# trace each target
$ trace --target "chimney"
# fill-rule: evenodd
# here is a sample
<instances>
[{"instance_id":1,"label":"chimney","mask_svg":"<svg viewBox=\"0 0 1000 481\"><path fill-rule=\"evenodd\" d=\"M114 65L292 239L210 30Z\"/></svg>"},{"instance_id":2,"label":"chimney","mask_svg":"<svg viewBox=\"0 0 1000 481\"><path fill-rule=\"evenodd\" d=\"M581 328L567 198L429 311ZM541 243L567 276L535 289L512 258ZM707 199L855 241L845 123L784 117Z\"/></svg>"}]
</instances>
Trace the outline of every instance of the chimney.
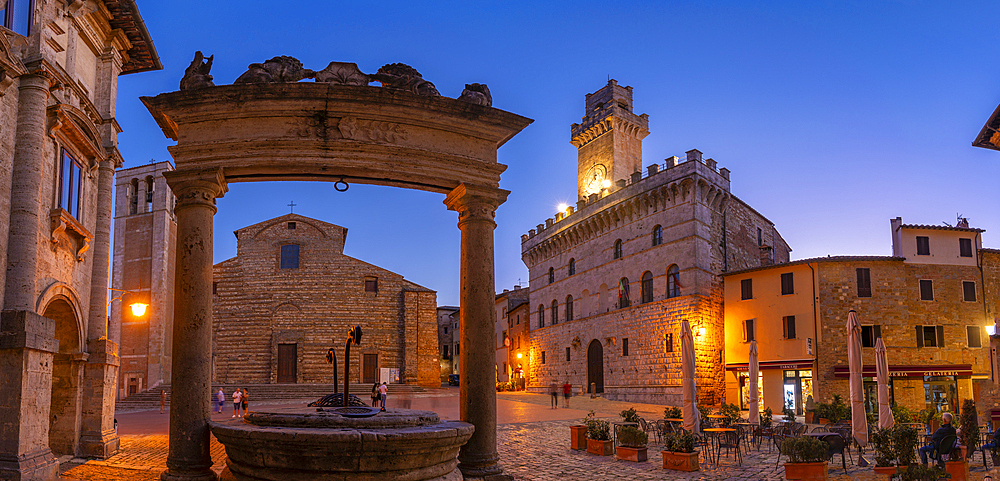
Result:
<instances>
[{"instance_id":1,"label":"chimney","mask_svg":"<svg viewBox=\"0 0 1000 481\"><path fill-rule=\"evenodd\" d=\"M969 228L969 224L968 219L963 217L959 217L958 220L956 227L963 228Z\"/></svg>"},{"instance_id":2,"label":"chimney","mask_svg":"<svg viewBox=\"0 0 1000 481\"><path fill-rule=\"evenodd\" d=\"M902 221L901 217L897 217L890 220L892 245L892 255L896 257L903 257L902 250L900 228L901 230Z\"/></svg>"},{"instance_id":3,"label":"chimney","mask_svg":"<svg viewBox=\"0 0 1000 481\"><path fill-rule=\"evenodd\" d=\"M760 249L760 266L769 266L773 264L773 261L771 253L772 249L771 246L763 245L759 247Z\"/></svg>"},{"instance_id":4,"label":"chimney","mask_svg":"<svg viewBox=\"0 0 1000 481\"><path fill-rule=\"evenodd\" d=\"M695 160L700 161L702 160L702 152L701 152L696 149L693 149L686 152L687 158L686 160L689 161Z\"/></svg>"}]
</instances>

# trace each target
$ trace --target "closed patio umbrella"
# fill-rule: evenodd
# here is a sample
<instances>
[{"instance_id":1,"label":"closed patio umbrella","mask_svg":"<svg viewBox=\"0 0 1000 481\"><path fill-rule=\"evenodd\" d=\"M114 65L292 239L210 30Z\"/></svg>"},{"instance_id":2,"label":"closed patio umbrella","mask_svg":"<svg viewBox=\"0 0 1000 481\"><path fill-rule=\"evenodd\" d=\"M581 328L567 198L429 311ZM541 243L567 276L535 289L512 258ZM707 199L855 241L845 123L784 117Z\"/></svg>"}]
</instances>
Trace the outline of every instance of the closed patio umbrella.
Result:
<instances>
[{"instance_id":1,"label":"closed patio umbrella","mask_svg":"<svg viewBox=\"0 0 1000 481\"><path fill-rule=\"evenodd\" d=\"M695 355L693 334L688 320L683 320L681 330L681 347L682 363L681 367L682 385L682 427L692 433L700 432L700 413L697 408L696 395L696 387L694 379L695 373Z\"/></svg>"},{"instance_id":2,"label":"closed patio umbrella","mask_svg":"<svg viewBox=\"0 0 1000 481\"><path fill-rule=\"evenodd\" d=\"M891 428L894 424L894 419L889 400L888 385L889 379L888 366L885 347L881 337L877 340L875 349L876 359L877 393L878 391L878 424L880 428L885 429Z\"/></svg>"},{"instance_id":3,"label":"closed patio umbrella","mask_svg":"<svg viewBox=\"0 0 1000 481\"><path fill-rule=\"evenodd\" d=\"M757 342L754 339L751 343L749 354L749 375L750 379L749 386L749 397L748 410L749 408L748 421L751 424L759 424L759 409L758 380L759 366Z\"/></svg>"},{"instance_id":4,"label":"closed patio umbrella","mask_svg":"<svg viewBox=\"0 0 1000 481\"><path fill-rule=\"evenodd\" d=\"M852 435L861 447L868 444L868 433L866 415L864 407L864 399L862 379L862 359L861 330L857 315L854 310L849 310L846 327L848 332L847 355L848 353L850 403L852 416Z\"/></svg>"}]
</instances>

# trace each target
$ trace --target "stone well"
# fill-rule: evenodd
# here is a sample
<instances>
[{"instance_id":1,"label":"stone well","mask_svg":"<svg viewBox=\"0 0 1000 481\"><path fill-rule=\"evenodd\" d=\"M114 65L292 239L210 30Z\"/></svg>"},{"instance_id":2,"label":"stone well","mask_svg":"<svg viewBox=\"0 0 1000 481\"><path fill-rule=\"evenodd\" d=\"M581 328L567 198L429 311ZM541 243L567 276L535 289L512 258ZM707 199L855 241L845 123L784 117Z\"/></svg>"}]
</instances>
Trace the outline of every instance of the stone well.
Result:
<instances>
[{"instance_id":1,"label":"stone well","mask_svg":"<svg viewBox=\"0 0 1000 481\"><path fill-rule=\"evenodd\" d=\"M458 451L474 433L474 425L458 421L441 421L437 414L429 411L392 409L367 418L349 418L336 413L330 408L286 408L252 413L243 418L210 423L213 434L225 447L229 462L221 479L292 481L355 480L458 481L463 479L461 472L456 470Z\"/></svg>"}]
</instances>

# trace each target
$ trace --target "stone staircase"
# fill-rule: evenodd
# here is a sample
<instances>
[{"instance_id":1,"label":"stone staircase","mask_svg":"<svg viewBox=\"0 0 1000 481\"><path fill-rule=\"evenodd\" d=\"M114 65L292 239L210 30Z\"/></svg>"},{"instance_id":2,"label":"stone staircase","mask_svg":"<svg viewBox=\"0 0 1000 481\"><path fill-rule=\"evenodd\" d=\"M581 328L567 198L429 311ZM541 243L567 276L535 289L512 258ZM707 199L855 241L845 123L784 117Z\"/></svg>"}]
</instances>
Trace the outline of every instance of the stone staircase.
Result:
<instances>
[{"instance_id":1,"label":"stone staircase","mask_svg":"<svg viewBox=\"0 0 1000 481\"><path fill-rule=\"evenodd\" d=\"M249 390L251 404L265 402L306 399L315 400L332 392L332 384L213 384L211 393L216 393L221 387L226 395L226 408L231 408L232 394L237 387ZM166 391L168 406L171 398L171 388L169 384L164 384L152 389L135 394L116 403L116 412L127 412L159 409L160 401L160 390ZM390 394L415 394L435 392L442 388L427 388L419 386L402 384L388 384L388 390ZM371 384L351 384L350 392L365 401L370 400Z\"/></svg>"}]
</instances>

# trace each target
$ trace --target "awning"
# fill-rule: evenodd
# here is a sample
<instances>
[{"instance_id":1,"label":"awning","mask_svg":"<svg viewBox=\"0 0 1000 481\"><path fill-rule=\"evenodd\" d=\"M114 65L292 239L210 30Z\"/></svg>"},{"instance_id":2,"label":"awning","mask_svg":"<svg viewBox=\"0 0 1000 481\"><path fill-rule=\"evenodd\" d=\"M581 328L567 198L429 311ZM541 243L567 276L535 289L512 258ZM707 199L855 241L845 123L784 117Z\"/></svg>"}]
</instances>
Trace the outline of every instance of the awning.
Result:
<instances>
[{"instance_id":1,"label":"awning","mask_svg":"<svg viewBox=\"0 0 1000 481\"><path fill-rule=\"evenodd\" d=\"M971 364L963 364L959 365L889 365L889 377L913 377L936 376L971 376L973 373ZM849 368L846 366L834 366L834 375L838 378L849 378ZM863 376L868 377L875 377L876 373L876 369L874 365L863 365Z\"/></svg>"},{"instance_id":2,"label":"awning","mask_svg":"<svg viewBox=\"0 0 1000 481\"><path fill-rule=\"evenodd\" d=\"M804 359L800 360L763 361L759 362L759 370L789 369L791 370L800 369L812 369L814 361L810 359ZM749 371L749 363L731 363L726 366L726 371Z\"/></svg>"}]
</instances>

